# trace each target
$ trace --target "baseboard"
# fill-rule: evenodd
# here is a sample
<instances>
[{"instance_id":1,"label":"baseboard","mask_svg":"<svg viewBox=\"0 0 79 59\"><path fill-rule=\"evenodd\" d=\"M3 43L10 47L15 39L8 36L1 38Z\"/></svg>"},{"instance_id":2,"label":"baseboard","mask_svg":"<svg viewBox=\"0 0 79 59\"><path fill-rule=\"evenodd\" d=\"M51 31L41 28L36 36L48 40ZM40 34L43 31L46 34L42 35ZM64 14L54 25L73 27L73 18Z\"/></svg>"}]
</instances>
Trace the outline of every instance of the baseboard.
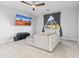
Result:
<instances>
[{"instance_id":1,"label":"baseboard","mask_svg":"<svg viewBox=\"0 0 79 59\"><path fill-rule=\"evenodd\" d=\"M13 41L14 40L7 39L9 40L6 40L0 41L0 45L1 44Z\"/></svg>"},{"instance_id":2,"label":"baseboard","mask_svg":"<svg viewBox=\"0 0 79 59\"><path fill-rule=\"evenodd\" d=\"M78 39L74 38L66 37L62 37L59 39L63 40L67 40L76 41L78 42Z\"/></svg>"}]
</instances>

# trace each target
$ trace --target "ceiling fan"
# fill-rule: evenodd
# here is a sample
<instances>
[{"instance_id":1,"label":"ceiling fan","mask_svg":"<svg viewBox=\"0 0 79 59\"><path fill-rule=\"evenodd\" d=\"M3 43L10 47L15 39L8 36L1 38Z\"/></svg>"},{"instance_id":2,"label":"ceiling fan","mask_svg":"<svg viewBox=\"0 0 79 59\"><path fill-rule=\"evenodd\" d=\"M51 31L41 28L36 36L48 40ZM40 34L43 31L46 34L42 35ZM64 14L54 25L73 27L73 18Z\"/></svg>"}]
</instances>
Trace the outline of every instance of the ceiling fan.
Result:
<instances>
[{"instance_id":1,"label":"ceiling fan","mask_svg":"<svg viewBox=\"0 0 79 59\"><path fill-rule=\"evenodd\" d=\"M30 3L23 1L21 1L22 3L32 6L32 10L35 11L35 8L38 6L44 6L46 4L44 3L36 4L35 0L34 2L33 0L31 5Z\"/></svg>"}]
</instances>

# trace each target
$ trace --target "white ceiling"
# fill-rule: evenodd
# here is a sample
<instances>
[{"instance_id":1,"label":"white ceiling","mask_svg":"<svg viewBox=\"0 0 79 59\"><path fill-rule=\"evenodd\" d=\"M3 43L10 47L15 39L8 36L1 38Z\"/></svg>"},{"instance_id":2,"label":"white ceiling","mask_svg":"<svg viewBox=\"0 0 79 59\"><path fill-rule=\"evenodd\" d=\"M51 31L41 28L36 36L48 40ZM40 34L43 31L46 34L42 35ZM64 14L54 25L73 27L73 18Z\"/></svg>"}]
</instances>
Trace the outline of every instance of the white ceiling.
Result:
<instances>
[{"instance_id":1,"label":"white ceiling","mask_svg":"<svg viewBox=\"0 0 79 59\"><path fill-rule=\"evenodd\" d=\"M43 2L45 3L45 6L37 7L35 11L32 11L32 7L26 4L21 3L23 2L17 1L0 1L0 5L3 5L7 7L16 9L21 10L30 14L36 15L49 13L54 12L58 12L64 10L73 9L78 7L79 3L78 1L36 1L37 4ZM46 11L46 9L50 9L50 11ZM27 1L27 2L32 3L31 1Z\"/></svg>"}]
</instances>

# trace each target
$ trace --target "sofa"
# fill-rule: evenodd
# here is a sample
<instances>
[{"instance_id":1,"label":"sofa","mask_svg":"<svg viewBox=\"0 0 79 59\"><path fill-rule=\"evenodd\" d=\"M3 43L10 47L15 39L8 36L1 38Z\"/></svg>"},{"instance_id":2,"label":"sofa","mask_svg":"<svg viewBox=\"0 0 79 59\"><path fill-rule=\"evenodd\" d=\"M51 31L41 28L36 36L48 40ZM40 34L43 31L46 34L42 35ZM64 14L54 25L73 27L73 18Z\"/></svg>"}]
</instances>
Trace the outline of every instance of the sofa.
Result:
<instances>
[{"instance_id":1,"label":"sofa","mask_svg":"<svg viewBox=\"0 0 79 59\"><path fill-rule=\"evenodd\" d=\"M19 32L21 33L17 33L15 37L14 35L14 41L16 41L24 39L28 36L30 36L30 33L26 32Z\"/></svg>"}]
</instances>

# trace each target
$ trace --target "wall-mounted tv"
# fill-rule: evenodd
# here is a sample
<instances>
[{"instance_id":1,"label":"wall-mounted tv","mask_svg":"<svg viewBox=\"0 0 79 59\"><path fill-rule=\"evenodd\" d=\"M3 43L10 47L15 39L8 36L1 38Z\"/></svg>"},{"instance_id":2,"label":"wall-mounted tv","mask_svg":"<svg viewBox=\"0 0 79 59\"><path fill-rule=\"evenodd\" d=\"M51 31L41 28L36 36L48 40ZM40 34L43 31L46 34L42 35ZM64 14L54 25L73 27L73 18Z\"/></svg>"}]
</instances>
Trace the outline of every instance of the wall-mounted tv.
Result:
<instances>
[{"instance_id":1,"label":"wall-mounted tv","mask_svg":"<svg viewBox=\"0 0 79 59\"><path fill-rule=\"evenodd\" d=\"M30 17L25 16L17 14L16 13L16 18L15 25L20 26L31 26L32 20L32 18Z\"/></svg>"}]
</instances>

